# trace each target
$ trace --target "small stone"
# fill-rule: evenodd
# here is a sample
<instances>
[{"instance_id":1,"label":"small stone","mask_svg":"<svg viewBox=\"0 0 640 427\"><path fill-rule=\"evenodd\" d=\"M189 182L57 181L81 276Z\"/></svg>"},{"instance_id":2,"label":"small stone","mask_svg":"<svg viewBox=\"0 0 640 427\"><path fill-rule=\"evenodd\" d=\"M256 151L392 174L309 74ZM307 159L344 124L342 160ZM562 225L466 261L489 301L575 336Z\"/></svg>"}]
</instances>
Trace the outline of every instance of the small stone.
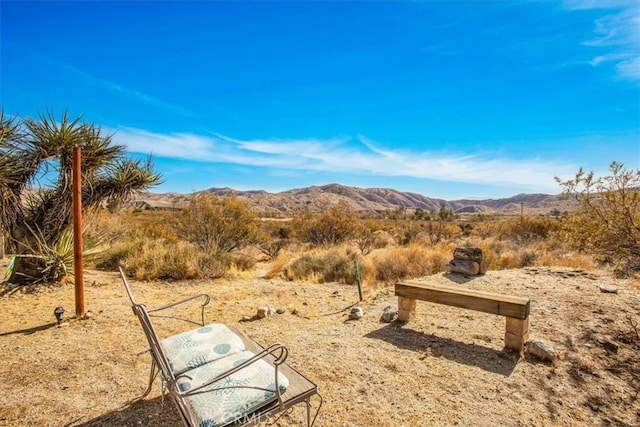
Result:
<instances>
[{"instance_id":1,"label":"small stone","mask_svg":"<svg viewBox=\"0 0 640 427\"><path fill-rule=\"evenodd\" d=\"M63 322L59 324L58 323L58 327L68 327L69 325L69 323L67 322Z\"/></svg>"},{"instance_id":2,"label":"small stone","mask_svg":"<svg viewBox=\"0 0 640 427\"><path fill-rule=\"evenodd\" d=\"M257 309L257 312L256 316L258 319L262 319L266 318L269 314L269 308L267 307L261 307Z\"/></svg>"},{"instance_id":3,"label":"small stone","mask_svg":"<svg viewBox=\"0 0 640 427\"><path fill-rule=\"evenodd\" d=\"M597 412L599 411L599 406L593 403L589 402L588 401L588 405L592 411Z\"/></svg>"},{"instance_id":4,"label":"small stone","mask_svg":"<svg viewBox=\"0 0 640 427\"><path fill-rule=\"evenodd\" d=\"M277 311L275 307L271 307L269 310L268 315L269 316L275 315Z\"/></svg>"},{"instance_id":5,"label":"small stone","mask_svg":"<svg viewBox=\"0 0 640 427\"><path fill-rule=\"evenodd\" d=\"M598 336L597 341L608 353L615 354L617 353L619 347L618 344L611 340L605 337L599 337Z\"/></svg>"},{"instance_id":6,"label":"small stone","mask_svg":"<svg viewBox=\"0 0 640 427\"><path fill-rule=\"evenodd\" d=\"M358 320L362 318L364 313L362 308L360 307L353 307L350 312L348 316L349 320Z\"/></svg>"},{"instance_id":7,"label":"small stone","mask_svg":"<svg viewBox=\"0 0 640 427\"><path fill-rule=\"evenodd\" d=\"M84 317L87 319L88 319L93 317L93 313L90 311L88 311L86 312Z\"/></svg>"},{"instance_id":8,"label":"small stone","mask_svg":"<svg viewBox=\"0 0 640 427\"><path fill-rule=\"evenodd\" d=\"M241 321L245 322L253 320L252 319L252 317L247 315L243 315L241 319Z\"/></svg>"},{"instance_id":9,"label":"small stone","mask_svg":"<svg viewBox=\"0 0 640 427\"><path fill-rule=\"evenodd\" d=\"M545 361L553 362L556 357L556 353L554 348L552 344L548 341L540 339L532 339L526 343L526 353L539 359Z\"/></svg>"},{"instance_id":10,"label":"small stone","mask_svg":"<svg viewBox=\"0 0 640 427\"><path fill-rule=\"evenodd\" d=\"M617 287L608 285L600 285L599 288L602 293L612 293L617 294L618 292L618 291Z\"/></svg>"},{"instance_id":11,"label":"small stone","mask_svg":"<svg viewBox=\"0 0 640 427\"><path fill-rule=\"evenodd\" d=\"M285 309L280 307L276 309L276 313L279 314L283 314L285 313Z\"/></svg>"},{"instance_id":12,"label":"small stone","mask_svg":"<svg viewBox=\"0 0 640 427\"><path fill-rule=\"evenodd\" d=\"M390 323L397 318L398 312L398 307L394 306L388 306L384 308L381 318L381 321L388 323Z\"/></svg>"}]
</instances>

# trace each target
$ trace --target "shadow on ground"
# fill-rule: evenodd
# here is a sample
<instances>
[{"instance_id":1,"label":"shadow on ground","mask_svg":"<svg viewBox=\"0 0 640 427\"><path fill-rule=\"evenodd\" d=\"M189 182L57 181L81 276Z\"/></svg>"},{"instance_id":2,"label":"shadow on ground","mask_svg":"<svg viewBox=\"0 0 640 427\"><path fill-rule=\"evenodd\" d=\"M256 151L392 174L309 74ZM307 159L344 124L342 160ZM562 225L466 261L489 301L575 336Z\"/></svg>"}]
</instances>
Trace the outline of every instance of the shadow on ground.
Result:
<instances>
[{"instance_id":1,"label":"shadow on ground","mask_svg":"<svg viewBox=\"0 0 640 427\"><path fill-rule=\"evenodd\" d=\"M0 336L5 336L17 334L28 335L41 331L49 329L58 326L58 323L54 322L30 328L21 329L7 332L0 333Z\"/></svg>"},{"instance_id":2,"label":"shadow on ground","mask_svg":"<svg viewBox=\"0 0 640 427\"><path fill-rule=\"evenodd\" d=\"M109 427L113 426L132 427L146 426L163 427L173 427L183 425L170 397L165 397L163 405L161 397L157 397L152 399L138 401L87 421L79 420L73 420L66 424L65 427Z\"/></svg>"},{"instance_id":3,"label":"shadow on ground","mask_svg":"<svg viewBox=\"0 0 640 427\"><path fill-rule=\"evenodd\" d=\"M506 351L498 351L481 345L464 343L448 338L444 338L407 328L403 322L394 322L365 335L365 337L382 340L400 348L411 350L423 354L422 359L430 357L443 357L454 362L478 367L484 370L506 376L511 374L519 360L519 355Z\"/></svg>"},{"instance_id":4,"label":"shadow on ground","mask_svg":"<svg viewBox=\"0 0 640 427\"><path fill-rule=\"evenodd\" d=\"M455 273L447 272L441 276L457 284L464 284L475 279L476 278L481 276L470 276L459 273Z\"/></svg>"}]
</instances>

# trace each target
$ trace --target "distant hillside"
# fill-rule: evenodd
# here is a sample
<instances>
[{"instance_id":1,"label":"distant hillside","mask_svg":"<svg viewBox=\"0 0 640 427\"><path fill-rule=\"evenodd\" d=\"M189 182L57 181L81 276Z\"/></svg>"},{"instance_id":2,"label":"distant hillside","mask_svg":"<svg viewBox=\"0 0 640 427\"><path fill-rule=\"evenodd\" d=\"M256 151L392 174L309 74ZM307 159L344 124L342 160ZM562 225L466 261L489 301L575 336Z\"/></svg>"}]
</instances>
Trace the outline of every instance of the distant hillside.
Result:
<instances>
[{"instance_id":1,"label":"distant hillside","mask_svg":"<svg viewBox=\"0 0 640 427\"><path fill-rule=\"evenodd\" d=\"M513 215L519 214L522 208L526 215L548 214L554 211L573 211L577 203L557 195L535 194L520 194L509 198L481 200L447 200L431 198L417 193L403 192L387 188L366 188L350 187L337 184L322 185L289 190L277 193L271 193L264 191L240 191L229 188L211 188L205 191L218 196L233 196L247 201L262 215L281 215L302 209L320 212L340 202L347 203L352 209L363 212L382 212L402 207L410 211L418 208L428 211L438 210L443 205L461 214L471 214L475 213ZM185 206L189 201L192 194L165 193L165 194L144 193L137 195L133 206L171 209Z\"/></svg>"}]
</instances>

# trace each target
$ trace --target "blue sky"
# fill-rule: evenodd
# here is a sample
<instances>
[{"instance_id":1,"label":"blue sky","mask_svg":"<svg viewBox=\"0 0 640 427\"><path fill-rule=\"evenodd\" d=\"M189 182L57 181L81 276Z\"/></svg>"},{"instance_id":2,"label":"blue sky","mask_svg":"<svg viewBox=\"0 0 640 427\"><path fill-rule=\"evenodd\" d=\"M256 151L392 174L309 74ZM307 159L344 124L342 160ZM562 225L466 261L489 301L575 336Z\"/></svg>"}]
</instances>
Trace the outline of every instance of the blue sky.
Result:
<instances>
[{"instance_id":1,"label":"blue sky","mask_svg":"<svg viewBox=\"0 0 640 427\"><path fill-rule=\"evenodd\" d=\"M276 191L332 183L364 187L387 187L447 199L467 197L494 198L534 192L559 193L553 176L570 177L579 167L604 173L613 159L635 169L640 167L640 2L627 0L342 2L336 1L259 2L21 1L0 1L0 102L6 114L32 118L48 109L59 116L65 109L115 133L114 140L127 146L131 156L143 158L150 153L165 182L153 191L189 192L214 187Z\"/></svg>"}]
</instances>

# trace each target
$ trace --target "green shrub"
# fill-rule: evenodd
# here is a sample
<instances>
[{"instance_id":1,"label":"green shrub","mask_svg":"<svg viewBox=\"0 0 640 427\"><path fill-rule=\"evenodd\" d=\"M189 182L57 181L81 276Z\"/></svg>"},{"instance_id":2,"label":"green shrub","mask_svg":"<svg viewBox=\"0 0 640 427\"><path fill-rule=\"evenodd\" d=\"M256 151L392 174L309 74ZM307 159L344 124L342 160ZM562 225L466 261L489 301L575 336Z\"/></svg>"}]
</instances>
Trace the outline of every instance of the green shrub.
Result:
<instances>
[{"instance_id":1,"label":"green shrub","mask_svg":"<svg viewBox=\"0 0 640 427\"><path fill-rule=\"evenodd\" d=\"M622 163L612 162L610 166L611 175L599 178L594 177L593 172L587 173L580 169L574 179L563 181L555 178L564 189L564 194L576 198L580 203L580 207L576 213L565 218L564 227L566 237L576 249L596 255L600 260L612 264L621 276L640 271L640 169L634 170L625 169Z\"/></svg>"}]
</instances>

